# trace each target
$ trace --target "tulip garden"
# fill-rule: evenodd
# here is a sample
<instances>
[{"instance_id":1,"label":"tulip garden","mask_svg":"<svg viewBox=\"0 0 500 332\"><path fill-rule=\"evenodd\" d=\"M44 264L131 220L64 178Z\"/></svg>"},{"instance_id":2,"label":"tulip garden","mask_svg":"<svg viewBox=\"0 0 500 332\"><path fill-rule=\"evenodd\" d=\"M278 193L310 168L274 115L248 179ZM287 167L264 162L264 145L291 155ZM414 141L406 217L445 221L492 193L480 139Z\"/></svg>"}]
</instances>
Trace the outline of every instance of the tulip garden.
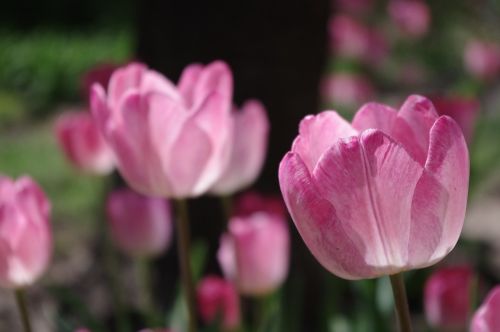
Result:
<instances>
[{"instance_id":1,"label":"tulip garden","mask_svg":"<svg viewBox=\"0 0 500 332\"><path fill-rule=\"evenodd\" d=\"M324 25L326 58L321 76L311 88L317 95L317 108L303 109L291 135L282 128L294 118L286 110L270 108L267 95L240 99L246 78L239 74L238 62L222 56L206 61L186 61L177 76L133 54L130 37L107 32L94 39L87 36L74 44L51 33L9 39L0 31L0 56L0 75L0 331L60 332L262 332L329 331L333 332L442 331L500 332L500 195L500 43L498 25L500 3L463 1L450 13L440 0L334 0ZM67 78L68 84L29 85L25 78L43 74ZM287 148L276 155L273 145L278 135L288 137ZM468 25L469 14L484 21ZM63 65L65 56L74 67ZM85 60L73 61L77 53Z\"/></svg>"}]
</instances>

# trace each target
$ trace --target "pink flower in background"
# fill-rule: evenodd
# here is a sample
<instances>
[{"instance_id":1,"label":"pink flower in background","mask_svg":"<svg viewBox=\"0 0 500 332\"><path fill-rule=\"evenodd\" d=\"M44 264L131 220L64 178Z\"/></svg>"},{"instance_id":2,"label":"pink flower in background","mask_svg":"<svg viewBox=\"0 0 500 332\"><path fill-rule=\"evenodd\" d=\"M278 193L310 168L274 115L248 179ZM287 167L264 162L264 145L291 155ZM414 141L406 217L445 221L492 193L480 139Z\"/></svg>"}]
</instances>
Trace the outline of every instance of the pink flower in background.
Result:
<instances>
[{"instance_id":1,"label":"pink flower in background","mask_svg":"<svg viewBox=\"0 0 500 332\"><path fill-rule=\"evenodd\" d=\"M68 160L77 168L85 172L98 175L105 175L110 173L114 168L114 160L112 152L101 135L90 113L85 110L71 110L63 113L59 116L56 122L56 134L60 146Z\"/></svg>"},{"instance_id":2,"label":"pink flower in background","mask_svg":"<svg viewBox=\"0 0 500 332\"><path fill-rule=\"evenodd\" d=\"M88 100L91 93L91 89L93 84L97 83L103 86L107 86L112 74L115 70L119 68L118 64L108 63L103 63L95 66L91 68L83 74L81 81L82 96L83 96Z\"/></svg>"},{"instance_id":3,"label":"pink flower in background","mask_svg":"<svg viewBox=\"0 0 500 332\"><path fill-rule=\"evenodd\" d=\"M370 64L376 64L382 61L387 56L387 43L384 37L375 28L366 26L348 15L336 15L330 19L329 26L329 31L331 48L333 53L342 57L352 58Z\"/></svg>"},{"instance_id":4,"label":"pink flower in background","mask_svg":"<svg viewBox=\"0 0 500 332\"><path fill-rule=\"evenodd\" d=\"M281 197L273 195L266 195L260 194L256 192L251 191L242 194L238 196L234 203L234 214L237 216L244 217L249 216L256 212L265 212L269 214L274 214L283 218L287 217L286 207Z\"/></svg>"},{"instance_id":5,"label":"pink flower in background","mask_svg":"<svg viewBox=\"0 0 500 332\"><path fill-rule=\"evenodd\" d=\"M259 296L270 293L280 287L286 278L288 271L290 251L290 237L288 227L285 218L276 214L262 211L254 213L248 216L236 216L230 219L227 233L222 235L217 257L226 278L235 282L239 292L245 295Z\"/></svg>"},{"instance_id":6,"label":"pink flower in background","mask_svg":"<svg viewBox=\"0 0 500 332\"><path fill-rule=\"evenodd\" d=\"M496 286L488 295L486 299L481 306L476 312L473 317L470 332L495 332L500 331L500 286Z\"/></svg>"},{"instance_id":7,"label":"pink flower in background","mask_svg":"<svg viewBox=\"0 0 500 332\"><path fill-rule=\"evenodd\" d=\"M231 330L236 328L240 325L241 317L238 293L232 283L218 276L205 276L199 283L197 289L197 298L198 306L201 317L206 324L210 324L220 317L224 330Z\"/></svg>"},{"instance_id":8,"label":"pink flower in background","mask_svg":"<svg viewBox=\"0 0 500 332\"><path fill-rule=\"evenodd\" d=\"M454 97L440 97L432 99L437 111L441 115L447 115L453 118L461 128L468 143L470 143L474 133L474 129L478 114L479 116L480 106L479 101L473 98L456 96Z\"/></svg>"},{"instance_id":9,"label":"pink flower in background","mask_svg":"<svg viewBox=\"0 0 500 332\"><path fill-rule=\"evenodd\" d=\"M500 69L500 47L496 44L479 40L471 40L466 44L464 52L464 64L467 71L473 76L482 80L490 80L498 76Z\"/></svg>"},{"instance_id":10,"label":"pink flower in background","mask_svg":"<svg viewBox=\"0 0 500 332\"><path fill-rule=\"evenodd\" d=\"M172 222L169 202L161 198L155 198L143 196L129 189L121 189L113 192L109 195L107 202L107 213L110 226L111 234L115 243L121 250L130 255L141 256L155 256L161 254L171 244Z\"/></svg>"},{"instance_id":11,"label":"pink flower in background","mask_svg":"<svg viewBox=\"0 0 500 332\"><path fill-rule=\"evenodd\" d=\"M184 198L198 196L206 192L219 178L229 162L232 141L233 123L231 112L232 86L232 76L229 68L224 62L217 61L205 66L196 64L186 67L177 86L157 72L147 69L143 64L133 63L114 72L109 83L107 94L100 84L93 85L91 103L94 116L101 131L114 152L118 170L132 188L146 195L167 197Z\"/></svg>"},{"instance_id":12,"label":"pink flower in background","mask_svg":"<svg viewBox=\"0 0 500 332\"><path fill-rule=\"evenodd\" d=\"M230 195L252 184L257 178L263 166L267 150L269 127L269 121L264 106L259 102L255 100L250 100L245 103L239 111L233 111L234 123L233 140L230 160L224 171L217 182L212 186L211 192L221 195Z\"/></svg>"},{"instance_id":13,"label":"pink flower in background","mask_svg":"<svg viewBox=\"0 0 500 332\"><path fill-rule=\"evenodd\" d=\"M429 7L424 1L418 0L391 0L388 5L388 12L394 24L405 34L411 37L419 38L427 34L429 30L431 22L431 15Z\"/></svg>"},{"instance_id":14,"label":"pink flower in background","mask_svg":"<svg viewBox=\"0 0 500 332\"><path fill-rule=\"evenodd\" d=\"M325 77L321 85L321 92L323 100L328 103L336 106L334 107L357 107L373 98L375 94L375 89L369 80L365 77L361 75L348 73L334 73Z\"/></svg>"},{"instance_id":15,"label":"pink flower in background","mask_svg":"<svg viewBox=\"0 0 500 332\"><path fill-rule=\"evenodd\" d=\"M461 266L459 267L449 267L440 269L433 273L426 282L424 293L424 304L426 317L429 324L435 328L444 329L466 329L471 300L470 296L472 287L474 272L469 266Z\"/></svg>"},{"instance_id":16,"label":"pink flower in background","mask_svg":"<svg viewBox=\"0 0 500 332\"><path fill-rule=\"evenodd\" d=\"M341 11L356 14L364 14L370 12L373 8L374 0L333 0L332 3L333 7Z\"/></svg>"},{"instance_id":17,"label":"pink flower in background","mask_svg":"<svg viewBox=\"0 0 500 332\"><path fill-rule=\"evenodd\" d=\"M300 234L313 255L331 273L347 279L371 278L429 266L440 260L452 250L458 239L464 222L469 178L469 160L467 146L460 127L448 116L439 117L430 101L421 96L410 96L398 112L385 105L373 103L366 104L355 115L351 124L334 112L328 111L305 117L300 124L299 135L280 164L279 173L280 187L289 211Z\"/></svg>"},{"instance_id":18,"label":"pink flower in background","mask_svg":"<svg viewBox=\"0 0 500 332\"><path fill-rule=\"evenodd\" d=\"M21 288L31 285L43 274L47 267L52 253L52 238L50 222L50 203L41 188L29 177L22 177L15 181L3 176L0 179L0 286L8 288Z\"/></svg>"}]
</instances>

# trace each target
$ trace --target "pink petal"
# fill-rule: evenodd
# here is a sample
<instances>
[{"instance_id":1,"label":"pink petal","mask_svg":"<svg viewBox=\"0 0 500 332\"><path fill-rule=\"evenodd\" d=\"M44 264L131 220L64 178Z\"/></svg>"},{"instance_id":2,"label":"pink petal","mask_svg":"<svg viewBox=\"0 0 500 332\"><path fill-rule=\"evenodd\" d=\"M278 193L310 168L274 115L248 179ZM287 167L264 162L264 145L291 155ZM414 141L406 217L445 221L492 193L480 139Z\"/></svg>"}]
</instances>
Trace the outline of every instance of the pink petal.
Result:
<instances>
[{"instance_id":1,"label":"pink petal","mask_svg":"<svg viewBox=\"0 0 500 332\"><path fill-rule=\"evenodd\" d=\"M281 162L279 170L279 180L282 193L293 220L301 236L316 259L329 271L345 279L357 279L374 274L376 270L366 264L363 256L367 250L362 243L360 249L347 234L348 230L338 217L338 213L331 203L323 199L316 184L312 179L306 166L297 153L289 152ZM359 237L355 242L360 243Z\"/></svg>"},{"instance_id":2,"label":"pink petal","mask_svg":"<svg viewBox=\"0 0 500 332\"><path fill-rule=\"evenodd\" d=\"M490 291L486 299L479 309L476 312L473 317L470 332L497 332L500 328L500 315L497 314L500 312L500 286L496 286L493 290Z\"/></svg>"},{"instance_id":3,"label":"pink petal","mask_svg":"<svg viewBox=\"0 0 500 332\"><path fill-rule=\"evenodd\" d=\"M124 95L126 91L132 88L139 88L141 81L142 77L147 70L147 68L144 64L138 63L132 63L124 67L117 69L112 75L110 79L108 90L108 101L111 108L118 106L120 102L120 98Z\"/></svg>"},{"instance_id":4,"label":"pink petal","mask_svg":"<svg viewBox=\"0 0 500 332\"><path fill-rule=\"evenodd\" d=\"M437 113L430 100L424 97L416 95L411 95L405 102L398 113L394 129L392 135L395 139L403 145L413 158L423 165L427 157L427 153L429 144L429 133L431 128L438 117Z\"/></svg>"},{"instance_id":5,"label":"pink petal","mask_svg":"<svg viewBox=\"0 0 500 332\"><path fill-rule=\"evenodd\" d=\"M195 85L193 88L193 98L191 102L191 106L196 109L208 96L214 92L217 92L231 99L232 96L233 82L231 71L227 65L221 61L215 61L204 67L204 68L199 75Z\"/></svg>"},{"instance_id":6,"label":"pink petal","mask_svg":"<svg viewBox=\"0 0 500 332\"><path fill-rule=\"evenodd\" d=\"M178 84L178 88L179 92L183 95L185 99L191 102L193 99L194 88L199 77L203 69L203 65L199 64L191 64L184 69L179 80Z\"/></svg>"},{"instance_id":7,"label":"pink petal","mask_svg":"<svg viewBox=\"0 0 500 332\"><path fill-rule=\"evenodd\" d=\"M150 92L159 92L169 96L174 99L180 99L180 95L175 85L171 82L163 75L153 70L149 70L144 73L142 78L140 87L141 93L146 94Z\"/></svg>"},{"instance_id":8,"label":"pink petal","mask_svg":"<svg viewBox=\"0 0 500 332\"><path fill-rule=\"evenodd\" d=\"M105 92L102 86L98 84L94 84L91 89L90 98L90 102L91 110L94 120L104 138L107 136L108 121L111 116L110 110L107 105Z\"/></svg>"},{"instance_id":9,"label":"pink petal","mask_svg":"<svg viewBox=\"0 0 500 332\"><path fill-rule=\"evenodd\" d=\"M299 128L299 135L294 142L292 147L292 151L300 155L300 157L304 162L311 173L318 161L325 151L333 145L337 139L352 136L356 136L358 133L352 126L334 111L325 111L315 115L307 115L301 122Z\"/></svg>"},{"instance_id":10,"label":"pink petal","mask_svg":"<svg viewBox=\"0 0 500 332\"><path fill-rule=\"evenodd\" d=\"M228 165L218 181L212 188L212 192L222 194L231 194L251 184L258 176L265 160L268 139L269 123L266 112L262 104L254 99L244 104L241 111L234 112L235 129L234 130L231 157Z\"/></svg>"},{"instance_id":11,"label":"pink petal","mask_svg":"<svg viewBox=\"0 0 500 332\"><path fill-rule=\"evenodd\" d=\"M329 200L336 210L340 223L357 249L364 257L365 263L373 269L372 273L359 277L371 277L398 272L406 266L408 254L408 241L410 233L410 223L413 192L422 172L422 167L409 156L405 149L385 134L376 130L369 130L362 133L360 137L341 140L325 153L313 173L313 179L322 196Z\"/></svg>"},{"instance_id":12,"label":"pink petal","mask_svg":"<svg viewBox=\"0 0 500 332\"><path fill-rule=\"evenodd\" d=\"M363 106L360 109L355 115L352 121L352 127L360 132L369 129L378 129L383 132L389 134L391 133L397 116L397 112L392 108L388 106L382 104L374 103L368 103Z\"/></svg>"}]
</instances>

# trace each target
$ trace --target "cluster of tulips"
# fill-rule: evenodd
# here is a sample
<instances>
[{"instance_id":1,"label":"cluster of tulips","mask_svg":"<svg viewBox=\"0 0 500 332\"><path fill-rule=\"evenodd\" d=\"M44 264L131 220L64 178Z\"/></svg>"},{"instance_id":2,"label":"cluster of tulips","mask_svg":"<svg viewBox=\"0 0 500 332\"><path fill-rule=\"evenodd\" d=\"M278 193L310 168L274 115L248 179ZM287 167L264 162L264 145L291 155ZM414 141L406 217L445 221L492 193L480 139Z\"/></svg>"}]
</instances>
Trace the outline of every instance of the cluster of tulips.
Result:
<instances>
[{"instance_id":1,"label":"cluster of tulips","mask_svg":"<svg viewBox=\"0 0 500 332\"><path fill-rule=\"evenodd\" d=\"M195 282L190 262L189 218L186 200L206 193L226 197L250 186L257 178L264 162L268 139L269 124L263 105L255 100L248 101L239 109L232 104L233 79L229 67L220 60L204 66L197 64L186 67L177 85L143 64L133 63L113 70L109 82L92 84L90 94L90 112L71 112L60 116L56 127L61 146L70 161L82 171L105 176L116 168L129 187L110 192L106 205L110 236L115 246L134 259L145 260L163 253L169 246L175 228L183 292L187 311L185 331L196 331L199 320L208 325L216 323L223 331L241 331L244 323L239 296L261 297L275 292L287 278L290 253L290 237L286 213L287 209L299 233L316 260L335 276L351 280L390 276L401 331L411 331L411 323L402 272L430 266L440 261L455 247L462 229L467 201L469 170L468 147L461 128L450 116L438 115L430 99L415 95L408 97L398 111L386 105L374 103L365 104L349 123L333 110L306 116L299 125L299 133L279 166L278 177L286 209L281 200L252 193L241 196L228 214L227 232L221 236L217 258L224 276L208 275ZM47 268L51 255L50 203L40 187L27 176L14 181L4 176L0 181L0 281L2 286L15 290L26 331L30 331L30 321L23 290L37 280ZM448 269L431 276L425 289L425 308L429 323L436 327L464 327L467 322L469 295L473 277L472 269ZM500 331L500 285L490 293L472 319L471 332ZM151 331L168 331L153 315L147 320ZM170 202L175 205L175 217L171 216Z\"/></svg>"}]
</instances>

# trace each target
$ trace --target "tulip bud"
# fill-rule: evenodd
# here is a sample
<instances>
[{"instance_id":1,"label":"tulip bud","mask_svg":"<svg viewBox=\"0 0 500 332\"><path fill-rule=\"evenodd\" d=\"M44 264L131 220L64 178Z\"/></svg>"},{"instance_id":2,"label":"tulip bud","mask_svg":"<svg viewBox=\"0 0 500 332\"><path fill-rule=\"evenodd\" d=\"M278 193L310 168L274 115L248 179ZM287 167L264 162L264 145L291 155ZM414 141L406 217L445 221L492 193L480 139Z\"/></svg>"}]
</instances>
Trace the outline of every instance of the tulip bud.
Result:
<instances>
[{"instance_id":1,"label":"tulip bud","mask_svg":"<svg viewBox=\"0 0 500 332\"><path fill-rule=\"evenodd\" d=\"M467 322L470 305L471 304L470 297L471 289L473 281L473 270L469 267L448 267L439 270L432 274L425 284L424 297L425 312L427 320L431 326L441 329L465 329Z\"/></svg>"},{"instance_id":2,"label":"tulip bud","mask_svg":"<svg viewBox=\"0 0 500 332\"><path fill-rule=\"evenodd\" d=\"M240 294L258 296L270 293L279 288L286 278L288 272L290 249L290 236L286 221L282 216L265 212L256 212L248 216L237 216L232 218L229 223L228 232L222 235L218 254L218 259L226 278L235 282Z\"/></svg>"},{"instance_id":3,"label":"tulip bud","mask_svg":"<svg viewBox=\"0 0 500 332\"><path fill-rule=\"evenodd\" d=\"M500 286L496 286L488 295L486 299L481 306L475 313L472 320L470 332L495 332L500 331Z\"/></svg>"},{"instance_id":4,"label":"tulip bud","mask_svg":"<svg viewBox=\"0 0 500 332\"><path fill-rule=\"evenodd\" d=\"M50 215L50 203L40 187L30 177L23 177L15 181L5 177L0 177L0 286L7 288L21 288L31 285L41 276L48 266L52 251L52 237L49 219Z\"/></svg>"},{"instance_id":5,"label":"tulip bud","mask_svg":"<svg viewBox=\"0 0 500 332\"><path fill-rule=\"evenodd\" d=\"M101 136L92 118L91 114L85 111L69 111L64 113L57 119L56 126L56 133L60 146L68 160L77 168L85 172L98 175L103 175L108 174L113 170L114 166L113 156L111 151Z\"/></svg>"},{"instance_id":6,"label":"tulip bud","mask_svg":"<svg viewBox=\"0 0 500 332\"><path fill-rule=\"evenodd\" d=\"M467 71L473 76L481 80L490 80L496 77L500 71L500 47L495 44L478 40L471 40L466 44L464 54L464 64Z\"/></svg>"},{"instance_id":7,"label":"tulip bud","mask_svg":"<svg viewBox=\"0 0 500 332\"><path fill-rule=\"evenodd\" d=\"M259 102L255 100L250 100L245 103L240 111L233 111L234 124L233 137L230 160L224 171L217 182L212 186L211 192L221 195L229 195L250 185L256 180L264 164L268 141L269 123L264 106Z\"/></svg>"},{"instance_id":8,"label":"tulip bud","mask_svg":"<svg viewBox=\"0 0 500 332\"><path fill-rule=\"evenodd\" d=\"M147 257L161 254L169 245L171 241L172 225L172 221L170 211L170 207L167 201L163 199L143 196L129 189L121 189L111 193L108 198L107 205L107 211L111 234L116 245L124 252L130 255Z\"/></svg>"},{"instance_id":9,"label":"tulip bud","mask_svg":"<svg viewBox=\"0 0 500 332\"><path fill-rule=\"evenodd\" d=\"M416 0L390 0L388 7L389 14L395 25L406 35L417 38L424 36L429 30L431 18L431 14L428 6L424 1Z\"/></svg>"},{"instance_id":10,"label":"tulip bud","mask_svg":"<svg viewBox=\"0 0 500 332\"><path fill-rule=\"evenodd\" d=\"M240 310L238 294L233 284L226 280L217 276L207 276L200 281L197 290L197 298L199 311L204 322L209 324L220 318L224 330L231 330L237 328L240 324L241 319L240 314Z\"/></svg>"}]
</instances>

